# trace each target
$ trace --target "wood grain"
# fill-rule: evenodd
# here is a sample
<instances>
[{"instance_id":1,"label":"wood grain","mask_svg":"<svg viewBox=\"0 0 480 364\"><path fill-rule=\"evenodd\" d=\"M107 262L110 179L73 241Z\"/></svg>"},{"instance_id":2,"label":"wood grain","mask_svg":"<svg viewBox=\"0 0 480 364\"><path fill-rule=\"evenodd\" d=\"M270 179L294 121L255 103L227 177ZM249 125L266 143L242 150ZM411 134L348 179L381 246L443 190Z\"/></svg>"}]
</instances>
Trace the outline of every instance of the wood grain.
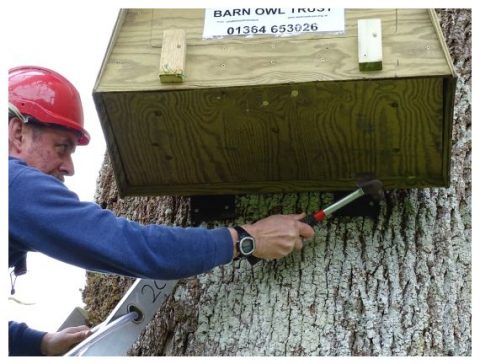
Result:
<instances>
[{"instance_id":1,"label":"wood grain","mask_svg":"<svg viewBox=\"0 0 480 364\"><path fill-rule=\"evenodd\" d=\"M229 38L225 40L202 40L203 13L198 9L169 10L165 9L148 9L140 10L130 9L126 16L96 91L124 91L162 89L172 89L172 85L161 85L155 73L161 51L161 38L166 27L182 28L186 32L188 51L186 62L185 79L182 85L173 85L174 89L195 89L199 87L221 87L251 85L265 85L289 82L305 82L323 80L363 79L368 76L358 70L356 26L342 36L308 35L295 37ZM411 77L452 74L440 41L433 28L427 9L391 10L385 11L364 11L364 17L379 17L387 28L384 34L384 68L382 72L370 73L367 78ZM361 17L357 10L357 16L347 16L347 25ZM394 32L392 23L396 25Z\"/></svg>"},{"instance_id":2,"label":"wood grain","mask_svg":"<svg viewBox=\"0 0 480 364\"><path fill-rule=\"evenodd\" d=\"M152 186L170 191L181 185L201 192L208 185L214 185L217 193L256 189L263 183L266 189L283 190L293 187L297 182L305 184L302 188L317 190L329 188L341 181L351 181L356 173L370 171L390 185L409 185L421 183L442 183L443 113L443 81L434 77L414 80L366 81L288 85L278 87L234 88L185 92L156 92L109 94L102 95L108 108L113 130L117 130L116 141L127 179L132 186Z\"/></svg>"},{"instance_id":3,"label":"wood grain","mask_svg":"<svg viewBox=\"0 0 480 364\"><path fill-rule=\"evenodd\" d=\"M262 192L313 191L352 188L356 173L373 172L389 187L448 186L451 125L455 78L441 39L432 25L431 12L419 9L347 11L347 32L341 36L312 36L277 38L202 40L200 10L130 9L121 13L123 21L114 38L94 91L94 98L100 113L121 192L127 194L221 194ZM185 31L188 48L184 82L180 84L161 84L158 79L158 62L161 50L157 33L174 26ZM365 73L358 70L357 39L353 24L362 17L380 17L385 24L383 70Z\"/></svg>"}]
</instances>

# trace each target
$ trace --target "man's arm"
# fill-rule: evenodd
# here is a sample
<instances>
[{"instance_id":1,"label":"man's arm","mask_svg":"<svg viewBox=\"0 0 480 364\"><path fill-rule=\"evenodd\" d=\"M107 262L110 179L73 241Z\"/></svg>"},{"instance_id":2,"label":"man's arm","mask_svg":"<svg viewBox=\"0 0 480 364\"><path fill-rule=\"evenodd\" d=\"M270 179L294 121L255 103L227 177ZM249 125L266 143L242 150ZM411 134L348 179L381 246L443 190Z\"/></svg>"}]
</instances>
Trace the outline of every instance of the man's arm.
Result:
<instances>
[{"instance_id":1,"label":"man's arm","mask_svg":"<svg viewBox=\"0 0 480 364\"><path fill-rule=\"evenodd\" d=\"M77 196L56 179L26 166L16 165L21 171L13 174L10 161L9 174L9 248L31 251L38 251L65 262L91 270L152 279L177 279L191 276L208 271L216 266L229 263L234 256L234 243L238 237L231 229L225 228L208 229L202 228L185 228L160 225L141 225L133 221L117 217L110 211L101 209L97 204L79 201ZM302 245L302 238L310 238L315 233L310 226L301 222L303 215L276 215L265 218L243 227L256 239L257 249L253 254L260 259L274 259L286 256L295 248L300 249Z\"/></svg>"},{"instance_id":2,"label":"man's arm","mask_svg":"<svg viewBox=\"0 0 480 364\"><path fill-rule=\"evenodd\" d=\"M42 355L41 348L41 343L43 338L47 333L29 328L25 323L18 323L13 321L9 321L9 356L37 356Z\"/></svg>"},{"instance_id":3,"label":"man's arm","mask_svg":"<svg viewBox=\"0 0 480 364\"><path fill-rule=\"evenodd\" d=\"M57 259L89 270L113 273L141 278L160 279L178 279L205 272L216 266L230 262L233 256L233 244L231 236L227 228L208 229L204 228L186 228L152 224L144 225L114 215L111 211L103 209L98 205L90 202L82 202L58 180L20 163L9 161L9 244L10 254L15 251L38 251Z\"/></svg>"},{"instance_id":4,"label":"man's arm","mask_svg":"<svg viewBox=\"0 0 480 364\"><path fill-rule=\"evenodd\" d=\"M18 323L10 320L9 325L9 356L25 356L60 355L65 353L74 345L82 341L91 334L90 329L86 326L70 327L59 332L51 333L35 330L30 328L24 323Z\"/></svg>"}]
</instances>

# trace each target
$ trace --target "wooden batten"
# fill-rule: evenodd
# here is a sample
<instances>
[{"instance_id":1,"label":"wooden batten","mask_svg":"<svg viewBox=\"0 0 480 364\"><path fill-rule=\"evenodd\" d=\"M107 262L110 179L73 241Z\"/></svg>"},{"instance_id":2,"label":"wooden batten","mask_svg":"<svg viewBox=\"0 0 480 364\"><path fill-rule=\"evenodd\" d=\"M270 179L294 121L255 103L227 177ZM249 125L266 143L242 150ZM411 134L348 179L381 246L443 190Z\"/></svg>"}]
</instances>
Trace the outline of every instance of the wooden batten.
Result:
<instances>
[{"instance_id":1,"label":"wooden batten","mask_svg":"<svg viewBox=\"0 0 480 364\"><path fill-rule=\"evenodd\" d=\"M360 19L358 22L358 46L359 68L361 72L372 71L377 71L382 70L382 36L381 19Z\"/></svg>"},{"instance_id":2,"label":"wooden batten","mask_svg":"<svg viewBox=\"0 0 480 364\"><path fill-rule=\"evenodd\" d=\"M449 186L451 138L456 76L434 12L426 9L347 9L345 13L345 34L306 34L295 37L238 37L206 40L202 38L204 16L203 9L128 9L121 12L95 87L93 95L105 135L120 193L124 195L193 195L350 190L355 186L355 175L364 172L374 173L389 188L412 188ZM381 38L366 42L366 62L359 61L359 19L380 19ZM359 69L359 62L376 66L365 71Z\"/></svg>"},{"instance_id":3,"label":"wooden batten","mask_svg":"<svg viewBox=\"0 0 480 364\"><path fill-rule=\"evenodd\" d=\"M168 29L164 31L161 55L160 60L160 65L159 76L162 83L172 83L183 82L185 75L186 40L184 30L180 29Z\"/></svg>"}]
</instances>

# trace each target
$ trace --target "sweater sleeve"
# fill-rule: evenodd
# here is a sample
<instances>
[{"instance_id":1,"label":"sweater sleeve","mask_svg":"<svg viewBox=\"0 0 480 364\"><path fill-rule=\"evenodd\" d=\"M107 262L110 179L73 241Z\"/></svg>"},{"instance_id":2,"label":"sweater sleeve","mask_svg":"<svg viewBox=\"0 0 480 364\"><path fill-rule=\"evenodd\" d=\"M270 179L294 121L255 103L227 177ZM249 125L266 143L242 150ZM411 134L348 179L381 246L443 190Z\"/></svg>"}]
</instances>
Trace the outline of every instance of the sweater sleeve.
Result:
<instances>
[{"instance_id":1,"label":"sweater sleeve","mask_svg":"<svg viewBox=\"0 0 480 364\"><path fill-rule=\"evenodd\" d=\"M38 356L42 355L41 350L41 343L42 339L46 332L38 331L30 328L24 323L18 323L13 321L9 321L9 356Z\"/></svg>"},{"instance_id":2,"label":"sweater sleeve","mask_svg":"<svg viewBox=\"0 0 480 364\"><path fill-rule=\"evenodd\" d=\"M142 225L124 218L116 217L111 211L103 209L95 203L83 202L60 181L33 168L20 164L12 165L9 161L9 255L24 251L38 251L57 259L90 270L151 279L176 279L190 276L208 271L214 267L231 261L233 254L233 246L228 228L207 229L203 228L184 228L161 225Z\"/></svg>"}]
</instances>

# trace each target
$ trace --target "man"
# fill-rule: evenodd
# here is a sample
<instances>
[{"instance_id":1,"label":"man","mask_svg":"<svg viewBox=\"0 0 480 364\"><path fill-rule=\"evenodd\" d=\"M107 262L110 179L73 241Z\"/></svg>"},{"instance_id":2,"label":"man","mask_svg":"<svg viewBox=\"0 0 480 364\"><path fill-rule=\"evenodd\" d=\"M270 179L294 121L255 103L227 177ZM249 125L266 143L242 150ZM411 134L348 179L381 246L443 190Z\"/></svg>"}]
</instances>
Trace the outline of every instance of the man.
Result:
<instances>
[{"instance_id":1,"label":"man","mask_svg":"<svg viewBox=\"0 0 480 364\"><path fill-rule=\"evenodd\" d=\"M241 227L212 229L171 227L159 225L142 225L119 217L93 203L83 202L63 184L64 177L74 175L72 156L77 145L87 145L91 137L83 127L83 114L80 96L74 86L60 74L42 67L25 66L11 69L9 75L9 267L13 267L15 276L26 272L26 255L28 251L39 251L62 261L90 270L151 279L174 279L191 276L208 271L214 267L231 262L232 258L244 256L248 258L275 259L286 256L294 249L301 249L304 238L311 238L315 232L310 226L300 221L305 215L275 215ZM9 355L59 355L89 335L87 326L70 328L57 333L40 332L29 328L24 324L9 322ZM240 245L239 237L251 236L250 245L246 247Z\"/></svg>"}]
</instances>

